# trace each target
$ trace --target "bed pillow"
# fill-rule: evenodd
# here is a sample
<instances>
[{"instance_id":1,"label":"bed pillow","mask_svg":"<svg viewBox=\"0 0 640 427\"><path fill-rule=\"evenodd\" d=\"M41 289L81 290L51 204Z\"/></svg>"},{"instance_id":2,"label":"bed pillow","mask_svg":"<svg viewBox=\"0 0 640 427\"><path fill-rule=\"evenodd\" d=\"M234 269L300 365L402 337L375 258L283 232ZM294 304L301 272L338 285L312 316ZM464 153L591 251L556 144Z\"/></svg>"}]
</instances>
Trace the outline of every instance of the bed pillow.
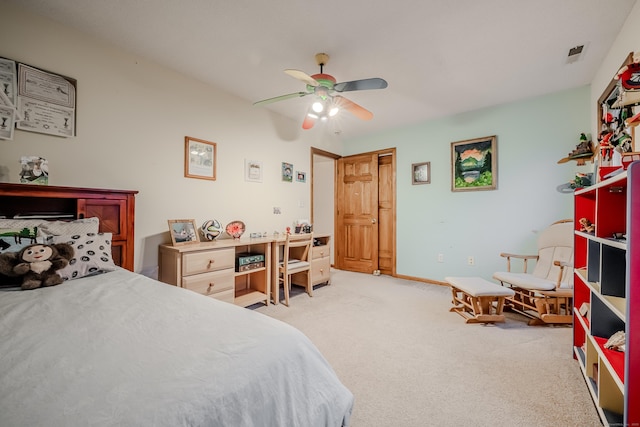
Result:
<instances>
[{"instance_id":1,"label":"bed pillow","mask_svg":"<svg viewBox=\"0 0 640 427\"><path fill-rule=\"evenodd\" d=\"M42 238L38 236L39 231L38 227L30 226L24 226L26 227L10 228L0 228L0 253L18 252L23 248L34 243L42 243Z\"/></svg>"},{"instance_id":2,"label":"bed pillow","mask_svg":"<svg viewBox=\"0 0 640 427\"><path fill-rule=\"evenodd\" d=\"M68 266L58 271L58 274L65 280L72 280L87 276L115 270L118 269L112 260L111 247L112 233L87 233L83 234L52 236L47 236L45 240L46 244L67 243L73 246L75 253Z\"/></svg>"},{"instance_id":3,"label":"bed pillow","mask_svg":"<svg viewBox=\"0 0 640 427\"><path fill-rule=\"evenodd\" d=\"M99 231L99 218L95 217L87 218L70 221L57 220L53 221L41 221L40 228L42 233L46 235L63 235L70 236L68 235L97 234Z\"/></svg>"}]
</instances>

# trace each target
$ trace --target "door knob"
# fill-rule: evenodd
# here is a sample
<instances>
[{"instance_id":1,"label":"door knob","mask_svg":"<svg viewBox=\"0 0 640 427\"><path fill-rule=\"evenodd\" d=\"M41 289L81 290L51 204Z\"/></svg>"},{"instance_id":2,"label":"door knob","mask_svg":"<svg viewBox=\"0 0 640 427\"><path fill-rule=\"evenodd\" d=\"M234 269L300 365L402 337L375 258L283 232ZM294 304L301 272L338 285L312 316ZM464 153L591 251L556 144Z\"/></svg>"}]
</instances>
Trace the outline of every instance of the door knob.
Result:
<instances>
[{"instance_id":1,"label":"door knob","mask_svg":"<svg viewBox=\"0 0 640 427\"><path fill-rule=\"evenodd\" d=\"M371 221L372 224L376 224L377 220L374 218L372 218Z\"/></svg>"}]
</instances>

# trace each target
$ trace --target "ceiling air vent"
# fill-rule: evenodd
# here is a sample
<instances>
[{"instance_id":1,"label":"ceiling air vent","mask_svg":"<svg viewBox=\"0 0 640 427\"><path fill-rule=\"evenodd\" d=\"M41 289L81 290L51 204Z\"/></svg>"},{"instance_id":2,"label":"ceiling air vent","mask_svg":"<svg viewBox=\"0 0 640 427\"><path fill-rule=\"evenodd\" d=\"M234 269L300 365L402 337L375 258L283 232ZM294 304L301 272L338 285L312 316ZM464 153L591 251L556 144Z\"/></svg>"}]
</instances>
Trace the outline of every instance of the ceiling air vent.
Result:
<instances>
[{"instance_id":1,"label":"ceiling air vent","mask_svg":"<svg viewBox=\"0 0 640 427\"><path fill-rule=\"evenodd\" d=\"M584 45L581 45L574 47L569 50L568 57L572 57L578 55L583 52Z\"/></svg>"},{"instance_id":2,"label":"ceiling air vent","mask_svg":"<svg viewBox=\"0 0 640 427\"><path fill-rule=\"evenodd\" d=\"M585 46L583 45L579 45L569 49L568 55L566 59L566 64L571 64L579 61L582 57L581 55L583 51Z\"/></svg>"}]
</instances>

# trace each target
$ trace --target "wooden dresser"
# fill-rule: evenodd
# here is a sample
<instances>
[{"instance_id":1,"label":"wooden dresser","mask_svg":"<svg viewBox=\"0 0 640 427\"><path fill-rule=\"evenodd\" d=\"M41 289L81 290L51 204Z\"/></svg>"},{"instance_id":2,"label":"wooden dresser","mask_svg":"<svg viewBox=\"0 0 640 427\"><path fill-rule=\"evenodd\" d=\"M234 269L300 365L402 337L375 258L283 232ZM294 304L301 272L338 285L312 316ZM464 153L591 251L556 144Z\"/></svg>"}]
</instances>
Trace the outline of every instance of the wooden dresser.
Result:
<instances>
[{"instance_id":1,"label":"wooden dresser","mask_svg":"<svg viewBox=\"0 0 640 427\"><path fill-rule=\"evenodd\" d=\"M51 214L70 215L75 219L98 217L100 222L100 232L112 232L112 255L115 264L131 271L134 269L134 235L135 213L135 195L138 191L68 187L41 185L0 183L0 215L6 218L12 218L17 215L46 215Z\"/></svg>"}]
</instances>

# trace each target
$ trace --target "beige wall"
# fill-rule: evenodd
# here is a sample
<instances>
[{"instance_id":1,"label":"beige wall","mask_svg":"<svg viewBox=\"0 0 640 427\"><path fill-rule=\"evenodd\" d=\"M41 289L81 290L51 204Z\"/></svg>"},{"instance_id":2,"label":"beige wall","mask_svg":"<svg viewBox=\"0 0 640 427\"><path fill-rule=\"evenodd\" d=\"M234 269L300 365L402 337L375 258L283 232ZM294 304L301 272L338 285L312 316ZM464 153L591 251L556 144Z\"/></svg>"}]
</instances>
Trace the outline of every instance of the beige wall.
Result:
<instances>
[{"instance_id":1,"label":"beige wall","mask_svg":"<svg viewBox=\"0 0 640 427\"><path fill-rule=\"evenodd\" d=\"M594 136L599 133L596 126L597 110L597 101L618 70L620 66L630 52L636 52L640 51L640 2L637 2L635 6L632 10L603 62L592 81L591 88L591 101L593 126L592 131Z\"/></svg>"},{"instance_id":2,"label":"beige wall","mask_svg":"<svg viewBox=\"0 0 640 427\"><path fill-rule=\"evenodd\" d=\"M247 233L282 230L296 219L310 217L310 183L281 182L281 162L293 163L294 169L310 173L310 146L337 153L341 152L340 140L320 140L318 132L303 132L298 123L252 106L251 101L238 98L139 57L114 48L97 40L11 6L3 5L0 55L77 79L77 137L67 139L16 130L13 141L0 141L0 182L18 182L21 155L38 155L48 159L51 172L50 185L56 185L139 190L136 205L136 271L153 272L157 263L157 244L168 240L167 219L194 218L199 224L213 217L225 224L233 220L243 220L247 225ZM217 181L184 178L184 139L186 135L218 143ZM246 158L263 162L264 183L244 182L244 162ZM280 207L282 214L273 215L273 207Z\"/></svg>"}]
</instances>

